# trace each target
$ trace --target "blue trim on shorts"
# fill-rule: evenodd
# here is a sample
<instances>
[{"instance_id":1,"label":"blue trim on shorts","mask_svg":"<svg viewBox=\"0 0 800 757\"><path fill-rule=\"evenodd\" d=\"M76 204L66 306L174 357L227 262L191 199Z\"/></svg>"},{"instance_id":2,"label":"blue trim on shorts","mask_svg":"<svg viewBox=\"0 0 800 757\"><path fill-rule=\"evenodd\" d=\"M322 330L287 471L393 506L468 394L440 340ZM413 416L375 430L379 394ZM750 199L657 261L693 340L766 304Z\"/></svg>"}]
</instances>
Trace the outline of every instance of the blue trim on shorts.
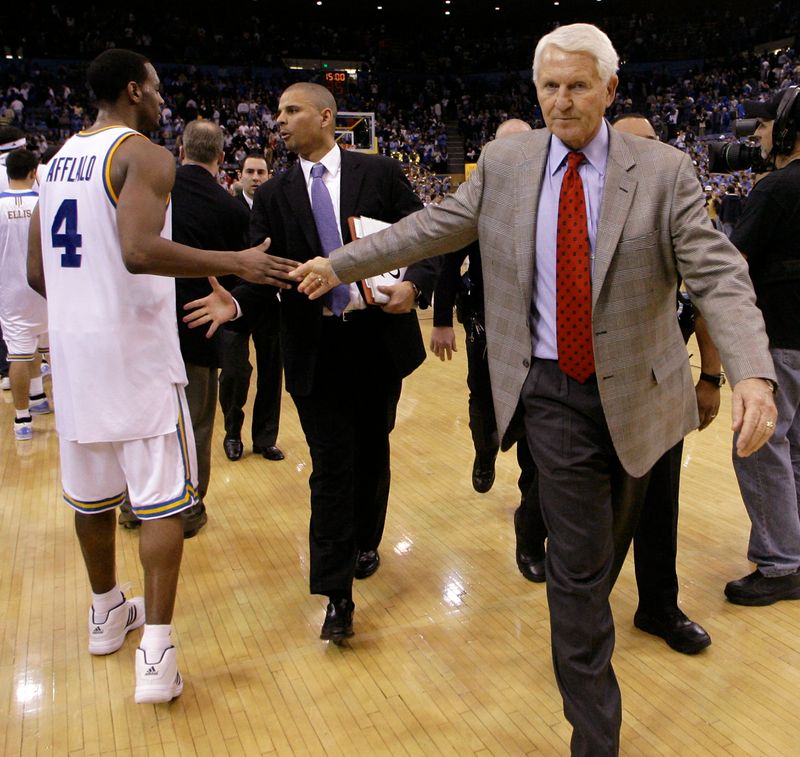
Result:
<instances>
[{"instance_id":1,"label":"blue trim on shorts","mask_svg":"<svg viewBox=\"0 0 800 757\"><path fill-rule=\"evenodd\" d=\"M180 395L177 390L179 411L178 420L176 427L176 433L179 439L179 445L184 471L184 488L178 496L168 501L152 505L140 507L133 507L133 510L141 520L155 519L169 516L196 504L199 499L197 488L192 484L188 467L188 444L186 436L185 418L183 412L183 405L180 400Z\"/></svg>"},{"instance_id":2,"label":"blue trim on shorts","mask_svg":"<svg viewBox=\"0 0 800 757\"><path fill-rule=\"evenodd\" d=\"M116 508L124 502L126 498L126 493L125 491L113 497L94 501L83 501L72 497L63 491L63 498L67 504L77 511L83 514L96 514Z\"/></svg>"}]
</instances>

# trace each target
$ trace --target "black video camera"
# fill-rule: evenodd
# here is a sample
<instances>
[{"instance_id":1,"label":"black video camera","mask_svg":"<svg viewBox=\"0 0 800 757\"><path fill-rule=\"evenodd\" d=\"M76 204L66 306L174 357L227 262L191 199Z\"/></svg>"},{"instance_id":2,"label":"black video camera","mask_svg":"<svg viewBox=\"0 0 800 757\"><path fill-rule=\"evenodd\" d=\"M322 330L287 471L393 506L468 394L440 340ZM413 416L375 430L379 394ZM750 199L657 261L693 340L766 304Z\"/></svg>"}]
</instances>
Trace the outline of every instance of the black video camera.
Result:
<instances>
[{"instance_id":1,"label":"black video camera","mask_svg":"<svg viewBox=\"0 0 800 757\"><path fill-rule=\"evenodd\" d=\"M742 142L714 142L709 144L709 172L714 173L728 173L750 169L758 173L768 169L769 161L762 156L760 146L755 144ZM734 133L737 138L746 138L753 135L758 125L759 119L755 118L734 120Z\"/></svg>"},{"instance_id":2,"label":"black video camera","mask_svg":"<svg viewBox=\"0 0 800 757\"><path fill-rule=\"evenodd\" d=\"M734 121L734 133L737 138L751 137L761 121L774 121L772 133L772 152L767 158L763 157L760 146L740 142L712 143L709 148L709 171L713 173L729 173L734 171L750 169L757 173L774 169L775 155L788 155L793 151L798 133L798 119L796 103L800 103L800 87L791 86L780 91L767 101L747 101L743 103L746 118Z\"/></svg>"}]
</instances>

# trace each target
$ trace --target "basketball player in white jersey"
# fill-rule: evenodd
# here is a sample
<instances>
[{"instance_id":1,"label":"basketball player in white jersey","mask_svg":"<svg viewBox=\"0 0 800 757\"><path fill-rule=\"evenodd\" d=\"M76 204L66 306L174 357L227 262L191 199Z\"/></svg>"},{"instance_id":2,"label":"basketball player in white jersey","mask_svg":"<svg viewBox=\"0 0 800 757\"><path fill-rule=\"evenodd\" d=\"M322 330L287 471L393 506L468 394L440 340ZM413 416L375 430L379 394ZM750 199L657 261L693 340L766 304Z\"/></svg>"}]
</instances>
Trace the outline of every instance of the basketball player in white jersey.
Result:
<instances>
[{"instance_id":1,"label":"basketball player in white jersey","mask_svg":"<svg viewBox=\"0 0 800 757\"><path fill-rule=\"evenodd\" d=\"M171 638L171 624L183 544L181 511L195 504L196 468L183 388L187 379L178 347L173 276L211 276L231 273L255 282L287 287L285 277L296 263L267 255L268 242L241 252L198 250L170 241L169 197L175 174L175 158L139 133L157 129L162 101L157 73L145 57L129 51L111 48L97 57L89 67L88 80L97 101L98 117L92 128L71 138L50 162L31 227L27 278L33 287L47 297L57 430L59 434L64 498L75 510L76 529L93 593L89 619L89 652L104 655L120 649L129 631L146 623L136 658L135 702L166 702L180 694L183 687ZM130 503L142 523L140 549L145 578L144 599L123 597L115 571L115 510L127 490Z\"/></svg>"},{"instance_id":2,"label":"basketball player in white jersey","mask_svg":"<svg viewBox=\"0 0 800 757\"><path fill-rule=\"evenodd\" d=\"M9 188L0 192L0 322L4 340L7 346L12 396L15 408L14 435L19 442L32 439L32 415L50 413L50 405L44 393L40 371L41 359L40 351L44 350L47 322L46 301L28 285L26 274L26 261L30 220L39 195L33 190L38 160L32 152L22 148L9 153L6 163Z\"/></svg>"}]
</instances>

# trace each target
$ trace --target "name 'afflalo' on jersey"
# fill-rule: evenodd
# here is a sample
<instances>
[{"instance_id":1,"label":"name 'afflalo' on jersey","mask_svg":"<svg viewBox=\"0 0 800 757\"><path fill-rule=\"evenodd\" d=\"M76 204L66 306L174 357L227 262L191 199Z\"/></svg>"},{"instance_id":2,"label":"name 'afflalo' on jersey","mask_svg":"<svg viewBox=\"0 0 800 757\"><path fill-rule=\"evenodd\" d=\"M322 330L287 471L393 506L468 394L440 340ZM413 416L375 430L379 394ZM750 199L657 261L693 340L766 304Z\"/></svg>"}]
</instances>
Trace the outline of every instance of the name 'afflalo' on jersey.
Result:
<instances>
[{"instance_id":1,"label":"name 'afflalo' on jersey","mask_svg":"<svg viewBox=\"0 0 800 757\"><path fill-rule=\"evenodd\" d=\"M173 385L187 383L179 348L175 310L175 284L171 278L146 274L133 274L127 271L117 229L117 196L111 181L111 164L119 147L129 139L147 139L141 133L121 125L77 134L68 140L52 161L40 190L39 206L43 265L46 286L52 361L60 379L52 386L58 411L56 418L59 434L66 439L82 442L119 441L151 437L174 431L175 414ZM167 203L162 237L171 238L171 208ZM93 406L98 412L86 413Z\"/></svg>"},{"instance_id":2,"label":"name 'afflalo' on jersey","mask_svg":"<svg viewBox=\"0 0 800 757\"><path fill-rule=\"evenodd\" d=\"M55 157L50 163L46 176L46 182L64 181L71 182L90 181L92 177L96 161L96 156L81 156L77 158L72 156Z\"/></svg>"}]
</instances>

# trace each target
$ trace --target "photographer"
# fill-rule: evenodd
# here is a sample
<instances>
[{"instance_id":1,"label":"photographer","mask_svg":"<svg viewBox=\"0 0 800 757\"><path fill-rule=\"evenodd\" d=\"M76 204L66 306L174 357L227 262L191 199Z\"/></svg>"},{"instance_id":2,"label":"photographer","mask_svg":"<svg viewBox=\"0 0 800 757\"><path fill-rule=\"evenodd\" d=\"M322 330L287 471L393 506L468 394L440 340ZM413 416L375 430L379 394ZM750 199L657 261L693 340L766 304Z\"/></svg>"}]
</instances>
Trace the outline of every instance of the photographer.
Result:
<instances>
[{"instance_id":1,"label":"photographer","mask_svg":"<svg viewBox=\"0 0 800 757\"><path fill-rule=\"evenodd\" d=\"M800 517L798 513L798 493L800 486L800 333L797 324L800 313L800 142L800 89L790 86L769 101L745 103L746 116L758 119L754 135L760 146L761 156L771 170L756 185L750 195L731 240L747 258L759 308L763 314L779 385L775 399L778 410L775 433L762 449L747 459L734 455L734 465L743 499L752 523L748 558L758 566L755 572L726 586L725 592L730 602L745 605L767 605L783 599L800 599Z\"/></svg>"}]
</instances>

